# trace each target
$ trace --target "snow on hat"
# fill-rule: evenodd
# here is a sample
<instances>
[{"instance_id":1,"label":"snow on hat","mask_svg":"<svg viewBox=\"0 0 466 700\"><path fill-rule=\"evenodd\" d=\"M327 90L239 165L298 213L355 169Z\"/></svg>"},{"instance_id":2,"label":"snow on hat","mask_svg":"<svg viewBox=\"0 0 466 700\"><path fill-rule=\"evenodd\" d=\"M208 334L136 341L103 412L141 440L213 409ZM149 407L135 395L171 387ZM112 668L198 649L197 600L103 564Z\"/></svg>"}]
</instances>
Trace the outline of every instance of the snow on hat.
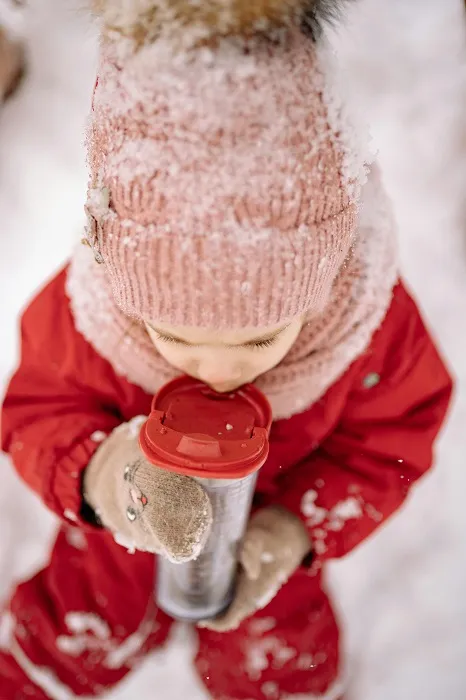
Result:
<instances>
[{"instance_id":1,"label":"snow on hat","mask_svg":"<svg viewBox=\"0 0 466 700\"><path fill-rule=\"evenodd\" d=\"M338 272L348 255L356 234L359 196L364 172L363 159L354 153L339 107L329 94L324 65L311 38L303 30L303 4L297 1L193 0L96 0L106 23L88 138L91 179L87 207L89 218L88 239L98 260L105 266L116 303L126 315L175 325L219 328L271 326L322 310Z\"/></svg>"}]
</instances>

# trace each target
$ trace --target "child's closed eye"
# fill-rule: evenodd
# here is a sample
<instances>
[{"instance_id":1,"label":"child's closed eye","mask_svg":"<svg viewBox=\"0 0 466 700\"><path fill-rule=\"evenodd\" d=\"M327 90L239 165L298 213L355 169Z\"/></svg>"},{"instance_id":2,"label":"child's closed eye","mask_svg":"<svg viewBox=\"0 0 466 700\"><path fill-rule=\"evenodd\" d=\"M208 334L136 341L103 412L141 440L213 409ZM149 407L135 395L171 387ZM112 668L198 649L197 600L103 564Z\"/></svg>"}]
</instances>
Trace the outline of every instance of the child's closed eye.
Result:
<instances>
[{"instance_id":1,"label":"child's closed eye","mask_svg":"<svg viewBox=\"0 0 466 700\"><path fill-rule=\"evenodd\" d=\"M278 336L276 336L271 338L250 342L252 343L246 343L245 347L249 348L258 349L268 348L274 345L276 341Z\"/></svg>"},{"instance_id":2,"label":"child's closed eye","mask_svg":"<svg viewBox=\"0 0 466 700\"><path fill-rule=\"evenodd\" d=\"M190 344L185 341L180 339L173 336L166 335L159 332L157 332L157 336L158 340L162 341L162 342L174 344L188 347Z\"/></svg>"},{"instance_id":3,"label":"child's closed eye","mask_svg":"<svg viewBox=\"0 0 466 700\"><path fill-rule=\"evenodd\" d=\"M269 348L274 345L279 337L284 332L282 330L269 337L261 338L237 344L224 344L224 346L232 349L236 349L240 348L257 350ZM190 348L201 346L198 344L189 342L177 336L164 333L159 330L153 329L158 340L164 343Z\"/></svg>"}]
</instances>

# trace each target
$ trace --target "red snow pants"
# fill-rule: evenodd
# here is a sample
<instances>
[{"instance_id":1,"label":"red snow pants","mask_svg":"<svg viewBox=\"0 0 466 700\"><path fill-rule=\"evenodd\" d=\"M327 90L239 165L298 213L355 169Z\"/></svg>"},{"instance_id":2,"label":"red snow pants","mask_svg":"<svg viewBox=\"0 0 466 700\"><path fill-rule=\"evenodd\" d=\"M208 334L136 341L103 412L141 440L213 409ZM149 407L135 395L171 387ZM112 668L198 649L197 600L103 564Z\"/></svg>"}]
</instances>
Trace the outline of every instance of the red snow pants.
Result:
<instances>
[{"instance_id":1,"label":"red snow pants","mask_svg":"<svg viewBox=\"0 0 466 700\"><path fill-rule=\"evenodd\" d=\"M48 567L18 587L1 618L0 653L0 700L60 700L77 697L98 697L113 687L150 652L164 644L173 621L154 604L155 557L143 553L129 554L105 531L85 532L77 528L66 526L59 532ZM198 651L194 662L199 675L214 700L280 700L293 697L337 700L341 694L337 679L339 660L338 628L328 599L321 587L320 576L312 576L303 568L297 572L266 608L242 624L238 630L222 634L200 629ZM163 689L154 688L154 699L163 697Z\"/></svg>"}]
</instances>

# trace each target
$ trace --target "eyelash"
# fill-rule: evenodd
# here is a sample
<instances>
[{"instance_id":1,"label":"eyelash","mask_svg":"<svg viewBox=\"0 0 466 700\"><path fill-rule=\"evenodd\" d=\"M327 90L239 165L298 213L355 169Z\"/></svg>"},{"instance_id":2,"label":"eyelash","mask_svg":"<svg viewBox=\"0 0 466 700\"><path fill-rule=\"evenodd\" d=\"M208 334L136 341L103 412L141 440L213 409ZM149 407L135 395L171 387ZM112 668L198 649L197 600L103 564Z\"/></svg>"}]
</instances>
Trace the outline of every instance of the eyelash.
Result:
<instances>
[{"instance_id":1,"label":"eyelash","mask_svg":"<svg viewBox=\"0 0 466 700\"><path fill-rule=\"evenodd\" d=\"M251 349L261 349L268 348L275 344L276 338L263 339L265 340L247 344L243 346ZM189 345L178 339L170 336L166 336L161 334L157 334L158 339L163 342L180 346L189 347ZM196 347L195 345L190 347Z\"/></svg>"},{"instance_id":2,"label":"eyelash","mask_svg":"<svg viewBox=\"0 0 466 700\"><path fill-rule=\"evenodd\" d=\"M258 349L268 348L275 344L276 340L276 338L271 338L267 339L250 344L247 345L247 347Z\"/></svg>"},{"instance_id":3,"label":"eyelash","mask_svg":"<svg viewBox=\"0 0 466 700\"><path fill-rule=\"evenodd\" d=\"M159 340L163 342L168 343L174 344L182 346L187 346L187 343L185 343L178 339L170 336L166 336L158 333L157 336Z\"/></svg>"}]
</instances>

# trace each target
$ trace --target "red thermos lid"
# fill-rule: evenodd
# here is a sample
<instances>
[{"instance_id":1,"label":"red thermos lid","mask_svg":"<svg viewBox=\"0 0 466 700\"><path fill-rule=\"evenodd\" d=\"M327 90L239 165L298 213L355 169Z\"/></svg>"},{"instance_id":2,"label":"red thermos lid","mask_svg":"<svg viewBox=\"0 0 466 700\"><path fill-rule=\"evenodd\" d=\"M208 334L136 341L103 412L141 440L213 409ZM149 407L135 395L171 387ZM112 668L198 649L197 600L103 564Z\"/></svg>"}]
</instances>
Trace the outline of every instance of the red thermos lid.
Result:
<instances>
[{"instance_id":1,"label":"red thermos lid","mask_svg":"<svg viewBox=\"0 0 466 700\"><path fill-rule=\"evenodd\" d=\"M241 478L258 470L267 459L269 447L268 439L272 421L271 407L264 395L252 385L245 385L235 392L227 394L218 394L202 383L189 377L181 377L164 386L153 399L150 416L141 429L139 441L141 448L146 458L155 465L180 474L209 478L230 479Z\"/></svg>"}]
</instances>

